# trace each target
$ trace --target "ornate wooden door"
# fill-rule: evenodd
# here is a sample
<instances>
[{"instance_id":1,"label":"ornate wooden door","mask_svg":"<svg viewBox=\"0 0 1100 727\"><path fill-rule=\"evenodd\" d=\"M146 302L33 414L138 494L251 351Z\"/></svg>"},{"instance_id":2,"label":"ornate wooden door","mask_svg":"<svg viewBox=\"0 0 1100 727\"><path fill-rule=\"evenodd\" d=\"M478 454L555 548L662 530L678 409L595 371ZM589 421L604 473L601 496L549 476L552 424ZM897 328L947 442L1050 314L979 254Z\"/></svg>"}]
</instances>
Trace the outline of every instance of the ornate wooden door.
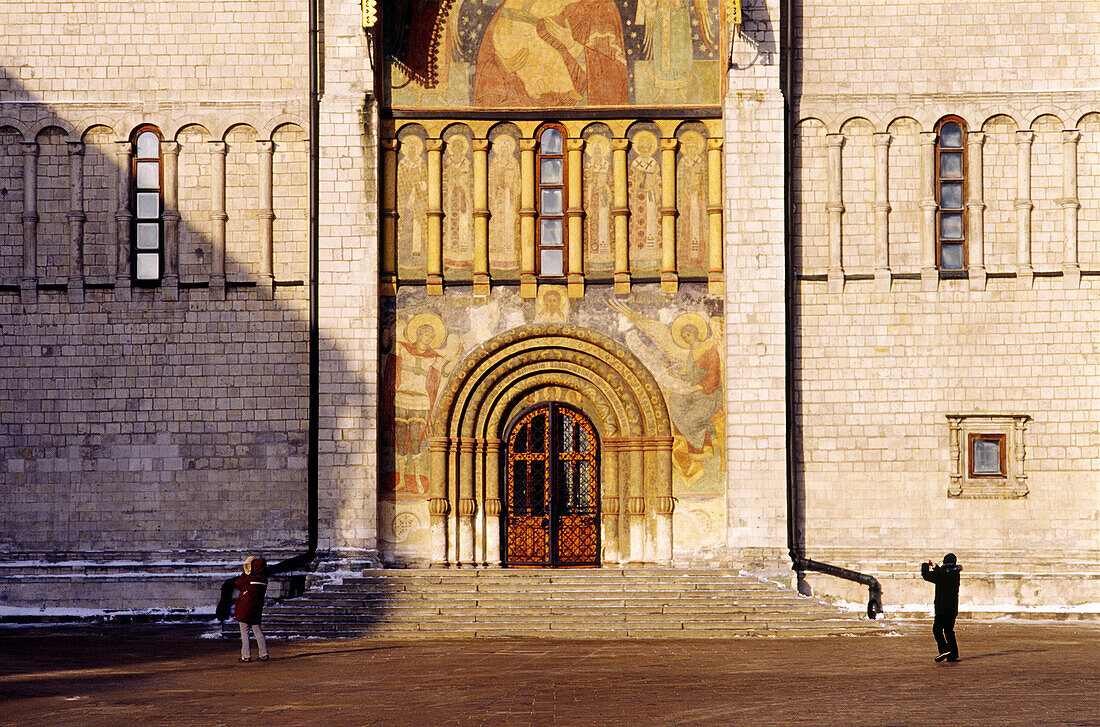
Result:
<instances>
[{"instance_id":1,"label":"ornate wooden door","mask_svg":"<svg viewBox=\"0 0 1100 727\"><path fill-rule=\"evenodd\" d=\"M504 526L502 530L504 564L514 566L578 566L599 564L599 444L594 425L579 411L565 404L547 403L528 409L517 418L506 435Z\"/></svg>"}]
</instances>

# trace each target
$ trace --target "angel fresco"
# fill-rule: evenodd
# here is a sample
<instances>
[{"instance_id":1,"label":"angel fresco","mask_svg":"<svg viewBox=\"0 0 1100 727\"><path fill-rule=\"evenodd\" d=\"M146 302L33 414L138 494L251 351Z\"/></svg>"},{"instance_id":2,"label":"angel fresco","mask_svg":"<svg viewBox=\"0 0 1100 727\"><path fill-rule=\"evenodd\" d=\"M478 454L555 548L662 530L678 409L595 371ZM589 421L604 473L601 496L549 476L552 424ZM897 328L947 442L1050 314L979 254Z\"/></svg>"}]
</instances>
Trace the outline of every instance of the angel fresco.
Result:
<instances>
[{"instance_id":1,"label":"angel fresco","mask_svg":"<svg viewBox=\"0 0 1100 727\"><path fill-rule=\"evenodd\" d=\"M626 302L614 298L607 301L609 307L624 317L663 354L663 359L646 352L648 347L630 341L638 335L628 331L627 341L649 367L665 392L673 425L673 445L672 458L675 469L688 485L694 482L702 475L705 461L717 454L721 456L724 426L722 371L722 322L720 318L712 318L709 323L701 316L692 312L681 313L670 326L634 311Z\"/></svg>"},{"instance_id":2,"label":"angel fresco","mask_svg":"<svg viewBox=\"0 0 1100 727\"><path fill-rule=\"evenodd\" d=\"M399 320L396 326L396 344L383 365L382 390L383 398L382 415L387 418L392 416L392 423L383 421L383 431L392 428L394 440L393 444L397 470L392 490L399 493L424 494L428 491L428 466L427 455L431 411L443 380L456 358L454 348L460 347L456 336L450 336L438 314L422 312L412 316L403 326Z\"/></svg>"}]
</instances>

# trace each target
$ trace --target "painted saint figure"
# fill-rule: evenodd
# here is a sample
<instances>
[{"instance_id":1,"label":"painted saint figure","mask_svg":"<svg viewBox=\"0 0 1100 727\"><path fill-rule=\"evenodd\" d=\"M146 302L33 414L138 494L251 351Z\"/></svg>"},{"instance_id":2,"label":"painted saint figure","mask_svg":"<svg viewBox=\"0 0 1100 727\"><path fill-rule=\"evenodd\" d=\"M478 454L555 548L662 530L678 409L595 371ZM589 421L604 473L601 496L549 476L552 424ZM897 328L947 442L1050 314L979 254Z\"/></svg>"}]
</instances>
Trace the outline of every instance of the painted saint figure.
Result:
<instances>
[{"instance_id":1,"label":"painted saint figure","mask_svg":"<svg viewBox=\"0 0 1100 727\"><path fill-rule=\"evenodd\" d=\"M426 210L427 182L424 158L424 141L414 133L401 137L397 175L398 217L397 233L398 243L398 266L403 275L418 272L423 275L425 245L427 226Z\"/></svg>"},{"instance_id":2,"label":"painted saint figure","mask_svg":"<svg viewBox=\"0 0 1100 727\"><path fill-rule=\"evenodd\" d=\"M649 131L639 131L634 136L632 142L636 155L629 165L629 196L630 218L629 235L632 259L638 263L653 267L659 263L661 247L660 201L661 197L661 171L660 162L656 155L658 147L657 137Z\"/></svg>"},{"instance_id":3,"label":"painted saint figure","mask_svg":"<svg viewBox=\"0 0 1100 727\"><path fill-rule=\"evenodd\" d=\"M628 73L621 18L614 0L503 0L486 28L479 50L473 96L474 104L483 107L559 107L622 105L628 104Z\"/></svg>"},{"instance_id":4,"label":"painted saint figure","mask_svg":"<svg viewBox=\"0 0 1100 727\"><path fill-rule=\"evenodd\" d=\"M501 133L493 139L489 162L490 196L491 215L489 220L490 234L490 261L494 272L517 273L519 269L519 245L520 167L516 154L517 142L509 133Z\"/></svg>"},{"instance_id":5,"label":"painted saint figure","mask_svg":"<svg viewBox=\"0 0 1100 727\"><path fill-rule=\"evenodd\" d=\"M473 212L472 189L473 185L472 164L469 153L471 146L470 141L464 135L457 133L447 137L444 161L444 186L446 197L444 208L444 219L446 226L444 239L446 267L467 270L472 269Z\"/></svg>"},{"instance_id":6,"label":"painted saint figure","mask_svg":"<svg viewBox=\"0 0 1100 727\"><path fill-rule=\"evenodd\" d=\"M677 167L677 181L679 188L679 231L677 243L677 260L681 272L705 272L707 257L707 193L706 142L704 137L696 131L686 131L681 138L681 155Z\"/></svg>"},{"instance_id":7,"label":"painted saint figure","mask_svg":"<svg viewBox=\"0 0 1100 727\"><path fill-rule=\"evenodd\" d=\"M398 337L397 345L386 361L382 381L383 401L383 416L387 418L392 410L397 479L393 487L396 492L423 494L428 492L427 450L430 428L430 414L448 363L439 349L448 337L442 321L435 313L425 312L413 316L404 327L404 334Z\"/></svg>"},{"instance_id":8,"label":"painted saint figure","mask_svg":"<svg viewBox=\"0 0 1100 727\"><path fill-rule=\"evenodd\" d=\"M595 135L588 139L586 146L586 158L583 173L583 187L585 198L587 258L598 267L610 268L613 264L611 238L612 230L611 212L613 189L613 180L611 166L611 144L605 136Z\"/></svg>"}]
</instances>

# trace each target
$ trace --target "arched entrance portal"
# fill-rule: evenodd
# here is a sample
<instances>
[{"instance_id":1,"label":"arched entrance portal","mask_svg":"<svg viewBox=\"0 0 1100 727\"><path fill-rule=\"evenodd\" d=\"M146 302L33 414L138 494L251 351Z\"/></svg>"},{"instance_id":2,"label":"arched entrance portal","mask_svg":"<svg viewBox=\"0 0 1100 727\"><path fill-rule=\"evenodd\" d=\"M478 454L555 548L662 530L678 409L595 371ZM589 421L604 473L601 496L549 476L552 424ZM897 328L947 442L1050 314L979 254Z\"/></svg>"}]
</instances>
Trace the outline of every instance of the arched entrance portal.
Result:
<instances>
[{"instance_id":1,"label":"arched entrance portal","mask_svg":"<svg viewBox=\"0 0 1100 727\"><path fill-rule=\"evenodd\" d=\"M548 428L555 416L573 426L587 421L597 445L593 468L598 475L591 496L592 517L598 524L593 543L595 557L585 552L585 562L596 564L670 564L672 559L672 433L668 410L656 379L625 346L595 331L566 324L537 323L510 329L475 348L456 366L442 388L433 412L430 444L429 513L431 517L430 560L435 567L499 566L520 563L510 560L507 514L525 512L534 524L533 491L526 492L522 508L509 509L507 483L510 439L517 431L517 424L533 411ZM543 557L542 564L559 561L561 537L573 537L573 521L546 522L551 537L541 545L528 544L523 558ZM536 490L544 496L543 517L549 518L553 507L544 488ZM552 461L547 453L542 480L553 476ZM533 485L540 465L530 465L525 473ZM574 446L568 456L589 456ZM533 457L534 453L521 444L519 454ZM555 532L559 551L553 551Z\"/></svg>"},{"instance_id":2,"label":"arched entrance portal","mask_svg":"<svg viewBox=\"0 0 1100 727\"><path fill-rule=\"evenodd\" d=\"M511 425L505 438L506 448L504 480L505 485L502 542L503 564L507 566L594 566L600 564L599 473L600 464L598 435L591 421L576 408L554 402L537 405L521 413Z\"/></svg>"}]
</instances>

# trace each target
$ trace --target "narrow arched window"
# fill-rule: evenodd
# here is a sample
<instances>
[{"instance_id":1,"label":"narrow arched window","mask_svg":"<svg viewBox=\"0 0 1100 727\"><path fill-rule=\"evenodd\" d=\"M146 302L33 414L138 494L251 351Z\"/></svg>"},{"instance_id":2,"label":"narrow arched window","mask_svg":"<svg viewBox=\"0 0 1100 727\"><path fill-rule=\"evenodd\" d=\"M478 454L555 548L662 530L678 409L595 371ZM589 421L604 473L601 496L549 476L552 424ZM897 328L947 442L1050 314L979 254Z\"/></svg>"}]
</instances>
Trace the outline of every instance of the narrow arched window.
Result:
<instances>
[{"instance_id":1,"label":"narrow arched window","mask_svg":"<svg viewBox=\"0 0 1100 727\"><path fill-rule=\"evenodd\" d=\"M163 224L161 138L158 130L150 126L137 128L133 136L133 168L132 172L134 221L131 239L131 267L133 280L137 283L154 284L160 281L163 269Z\"/></svg>"},{"instance_id":2,"label":"narrow arched window","mask_svg":"<svg viewBox=\"0 0 1100 727\"><path fill-rule=\"evenodd\" d=\"M538 135L537 168L537 210L538 214L537 235L537 253L538 275L542 277L563 277L565 273L565 262L567 258L565 242L566 160L564 152L564 127L558 124L543 126Z\"/></svg>"},{"instance_id":3,"label":"narrow arched window","mask_svg":"<svg viewBox=\"0 0 1100 727\"><path fill-rule=\"evenodd\" d=\"M947 117L939 122L937 130L936 156L937 248L937 265L941 271L964 271L967 263L966 244L966 213L964 205L966 194L966 123L958 117Z\"/></svg>"}]
</instances>

